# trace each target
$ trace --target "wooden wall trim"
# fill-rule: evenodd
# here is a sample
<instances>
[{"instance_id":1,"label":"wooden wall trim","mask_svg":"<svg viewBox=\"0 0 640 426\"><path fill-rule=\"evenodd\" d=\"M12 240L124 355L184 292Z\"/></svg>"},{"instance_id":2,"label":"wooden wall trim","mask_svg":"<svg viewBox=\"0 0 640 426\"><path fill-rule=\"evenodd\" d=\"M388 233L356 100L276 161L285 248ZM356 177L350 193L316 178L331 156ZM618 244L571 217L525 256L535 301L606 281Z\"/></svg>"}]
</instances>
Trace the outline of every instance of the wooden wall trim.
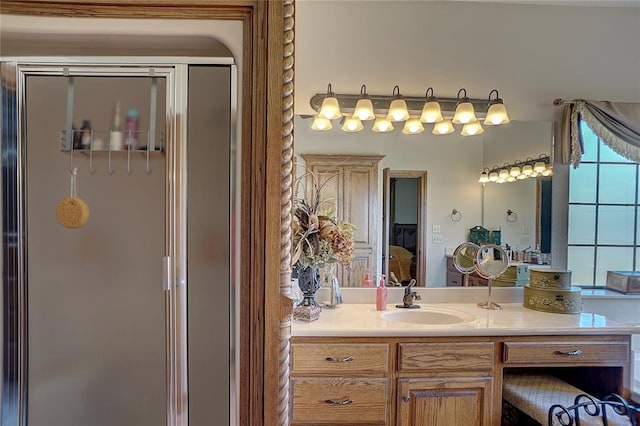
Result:
<instances>
[{"instance_id":1,"label":"wooden wall trim","mask_svg":"<svg viewBox=\"0 0 640 426\"><path fill-rule=\"evenodd\" d=\"M31 16L162 19L239 20L243 22L242 152L241 225L244 230L241 244L240 313L240 425L257 425L288 424L288 359L291 301L287 296L290 279L290 252L291 177L293 149L293 30L294 0L140 0L133 2L126 0L2 0L2 14L15 14Z\"/></svg>"}]
</instances>

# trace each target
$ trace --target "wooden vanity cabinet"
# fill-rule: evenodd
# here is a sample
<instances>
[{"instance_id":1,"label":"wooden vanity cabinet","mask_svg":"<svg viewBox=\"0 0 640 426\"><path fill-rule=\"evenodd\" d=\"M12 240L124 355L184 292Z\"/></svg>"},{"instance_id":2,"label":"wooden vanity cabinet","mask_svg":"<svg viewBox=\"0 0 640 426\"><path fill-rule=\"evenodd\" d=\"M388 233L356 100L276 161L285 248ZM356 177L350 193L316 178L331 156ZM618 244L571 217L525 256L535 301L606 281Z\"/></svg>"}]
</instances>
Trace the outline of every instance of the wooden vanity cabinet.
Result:
<instances>
[{"instance_id":1,"label":"wooden vanity cabinet","mask_svg":"<svg viewBox=\"0 0 640 426\"><path fill-rule=\"evenodd\" d=\"M496 426L501 424L503 374L524 374L531 372L552 374L597 397L614 392L625 398L630 397L630 335L550 335L544 336L377 337L293 337L291 357L292 421L294 425L312 424L323 425L333 424L419 426L443 425Z\"/></svg>"}]
</instances>

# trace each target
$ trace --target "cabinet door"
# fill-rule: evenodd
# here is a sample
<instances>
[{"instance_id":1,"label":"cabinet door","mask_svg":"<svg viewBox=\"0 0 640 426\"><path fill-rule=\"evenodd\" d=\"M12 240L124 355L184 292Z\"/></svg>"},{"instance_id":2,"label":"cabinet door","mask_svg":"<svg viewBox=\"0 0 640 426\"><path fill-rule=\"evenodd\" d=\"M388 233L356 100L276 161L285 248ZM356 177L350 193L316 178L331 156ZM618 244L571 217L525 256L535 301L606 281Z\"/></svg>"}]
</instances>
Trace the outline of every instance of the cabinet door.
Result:
<instances>
[{"instance_id":1,"label":"cabinet door","mask_svg":"<svg viewBox=\"0 0 640 426\"><path fill-rule=\"evenodd\" d=\"M457 425L473 426L478 425L491 425L491 392L492 384L491 377L470 379L460 378L418 379L399 379L397 408L398 426L424 426Z\"/></svg>"}]
</instances>

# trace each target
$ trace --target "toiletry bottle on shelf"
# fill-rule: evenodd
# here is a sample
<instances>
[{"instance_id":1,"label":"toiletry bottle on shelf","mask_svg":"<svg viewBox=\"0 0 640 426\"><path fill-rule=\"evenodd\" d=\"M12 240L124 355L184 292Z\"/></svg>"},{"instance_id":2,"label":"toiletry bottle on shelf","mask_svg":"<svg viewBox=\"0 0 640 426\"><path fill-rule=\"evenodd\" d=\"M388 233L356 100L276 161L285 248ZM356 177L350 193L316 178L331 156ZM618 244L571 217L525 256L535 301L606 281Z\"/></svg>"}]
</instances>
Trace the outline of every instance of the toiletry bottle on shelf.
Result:
<instances>
[{"instance_id":1,"label":"toiletry bottle on shelf","mask_svg":"<svg viewBox=\"0 0 640 426\"><path fill-rule=\"evenodd\" d=\"M134 150L137 144L139 123L139 112L137 108L133 108L128 110L125 121L125 147L128 149Z\"/></svg>"},{"instance_id":2,"label":"toiletry bottle on shelf","mask_svg":"<svg viewBox=\"0 0 640 426\"><path fill-rule=\"evenodd\" d=\"M385 284L385 275L381 273L379 284L376 291L376 306L377 310L382 311L386 309L387 301L387 288Z\"/></svg>"},{"instance_id":3,"label":"toiletry bottle on shelf","mask_svg":"<svg viewBox=\"0 0 640 426\"><path fill-rule=\"evenodd\" d=\"M91 145L92 137L92 132L89 120L83 120L81 129L81 145L82 149L90 149Z\"/></svg>"},{"instance_id":4,"label":"toiletry bottle on shelf","mask_svg":"<svg viewBox=\"0 0 640 426\"><path fill-rule=\"evenodd\" d=\"M364 287L372 287L372 282L370 278L370 272L367 268L367 270L365 270L365 274L361 284L363 288Z\"/></svg>"},{"instance_id":5,"label":"toiletry bottle on shelf","mask_svg":"<svg viewBox=\"0 0 640 426\"><path fill-rule=\"evenodd\" d=\"M123 141L121 125L120 112L120 103L121 102L117 101L115 106L113 115L112 126L110 134L110 150L115 151L121 150L124 148Z\"/></svg>"}]
</instances>

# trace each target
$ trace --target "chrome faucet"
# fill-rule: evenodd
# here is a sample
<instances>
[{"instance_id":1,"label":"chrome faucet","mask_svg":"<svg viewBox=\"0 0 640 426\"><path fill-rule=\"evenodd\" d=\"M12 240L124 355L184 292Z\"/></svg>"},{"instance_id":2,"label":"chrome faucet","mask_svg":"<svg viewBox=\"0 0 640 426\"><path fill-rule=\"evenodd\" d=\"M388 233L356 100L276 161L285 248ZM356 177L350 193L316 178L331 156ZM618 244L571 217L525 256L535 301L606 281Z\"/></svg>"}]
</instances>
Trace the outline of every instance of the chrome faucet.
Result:
<instances>
[{"instance_id":1,"label":"chrome faucet","mask_svg":"<svg viewBox=\"0 0 640 426\"><path fill-rule=\"evenodd\" d=\"M412 289L416 284L416 280L412 279L409 283L405 289L403 299L403 304L396 305L396 308L404 308L411 309L420 308L420 305L415 305L412 303L416 300L421 300L421 296Z\"/></svg>"}]
</instances>

